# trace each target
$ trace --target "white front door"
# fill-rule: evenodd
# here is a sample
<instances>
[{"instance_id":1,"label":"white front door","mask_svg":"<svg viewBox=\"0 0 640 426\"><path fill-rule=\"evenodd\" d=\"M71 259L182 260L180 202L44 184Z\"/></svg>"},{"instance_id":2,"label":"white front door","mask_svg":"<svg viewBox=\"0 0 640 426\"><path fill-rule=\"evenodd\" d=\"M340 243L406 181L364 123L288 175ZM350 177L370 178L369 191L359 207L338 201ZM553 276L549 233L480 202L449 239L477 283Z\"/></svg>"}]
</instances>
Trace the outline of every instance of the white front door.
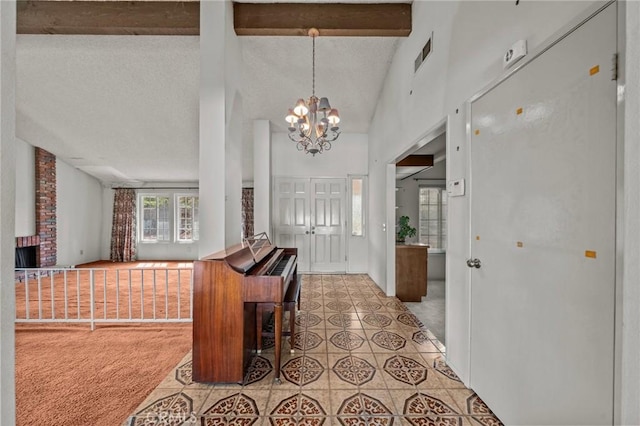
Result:
<instances>
[{"instance_id":1,"label":"white front door","mask_svg":"<svg viewBox=\"0 0 640 426\"><path fill-rule=\"evenodd\" d=\"M471 350L470 385L506 425L562 425L613 424L616 178L616 81L612 80L611 64L616 50L616 8L613 4L577 29L471 105Z\"/></svg>"},{"instance_id":2,"label":"white front door","mask_svg":"<svg viewBox=\"0 0 640 426\"><path fill-rule=\"evenodd\" d=\"M313 179L280 177L275 179L274 204L274 220L275 244L279 247L298 247L298 271L303 272L342 272L346 271L345 243L346 224L345 220L346 179L313 178Z\"/></svg>"},{"instance_id":3,"label":"white front door","mask_svg":"<svg viewBox=\"0 0 640 426\"><path fill-rule=\"evenodd\" d=\"M275 244L279 247L294 247L298 249L298 271L309 271L310 216L309 207L309 179L277 178L275 182L274 201L274 220Z\"/></svg>"},{"instance_id":4,"label":"white front door","mask_svg":"<svg viewBox=\"0 0 640 426\"><path fill-rule=\"evenodd\" d=\"M345 215L345 195L346 183L345 179L311 179L311 210L311 258L310 272L342 272L346 271L345 248L345 232L346 228Z\"/></svg>"}]
</instances>

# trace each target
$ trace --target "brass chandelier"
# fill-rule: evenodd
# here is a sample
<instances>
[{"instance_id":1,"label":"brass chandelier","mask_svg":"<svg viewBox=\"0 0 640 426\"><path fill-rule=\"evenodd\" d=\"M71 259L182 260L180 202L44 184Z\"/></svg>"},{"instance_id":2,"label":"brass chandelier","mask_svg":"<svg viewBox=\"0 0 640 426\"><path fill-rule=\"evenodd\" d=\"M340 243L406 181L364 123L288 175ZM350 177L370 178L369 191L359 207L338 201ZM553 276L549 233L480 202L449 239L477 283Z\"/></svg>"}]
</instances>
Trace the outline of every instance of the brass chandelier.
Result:
<instances>
[{"instance_id":1,"label":"brass chandelier","mask_svg":"<svg viewBox=\"0 0 640 426\"><path fill-rule=\"evenodd\" d=\"M315 96L315 40L320 32L315 28L311 28L308 33L312 40L312 95L307 102L300 97L293 108L289 109L286 119L288 124L289 138L295 142L298 150L315 155L331 149L331 142L335 141L340 135L338 124L340 120L338 110L330 106L328 98L324 97L319 98Z\"/></svg>"}]
</instances>

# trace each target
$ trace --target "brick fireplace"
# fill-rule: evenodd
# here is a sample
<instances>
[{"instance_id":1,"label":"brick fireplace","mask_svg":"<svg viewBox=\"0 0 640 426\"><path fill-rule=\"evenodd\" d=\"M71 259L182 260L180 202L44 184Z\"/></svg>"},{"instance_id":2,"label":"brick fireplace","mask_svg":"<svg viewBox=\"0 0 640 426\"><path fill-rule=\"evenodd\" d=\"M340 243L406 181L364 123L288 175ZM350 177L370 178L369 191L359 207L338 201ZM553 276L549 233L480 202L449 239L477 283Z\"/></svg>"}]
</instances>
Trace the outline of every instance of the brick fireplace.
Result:
<instances>
[{"instance_id":1,"label":"brick fireplace","mask_svg":"<svg viewBox=\"0 0 640 426\"><path fill-rule=\"evenodd\" d=\"M56 213L57 200L56 185L56 157L48 151L35 147L35 227L36 235L16 237L16 267L44 267L55 266L57 262L57 236ZM18 266L19 262L28 262L29 266Z\"/></svg>"},{"instance_id":2,"label":"brick fireplace","mask_svg":"<svg viewBox=\"0 0 640 426\"><path fill-rule=\"evenodd\" d=\"M40 266L40 240L39 236L35 235L34 236L18 237L16 239L16 245L15 268L36 268Z\"/></svg>"}]
</instances>

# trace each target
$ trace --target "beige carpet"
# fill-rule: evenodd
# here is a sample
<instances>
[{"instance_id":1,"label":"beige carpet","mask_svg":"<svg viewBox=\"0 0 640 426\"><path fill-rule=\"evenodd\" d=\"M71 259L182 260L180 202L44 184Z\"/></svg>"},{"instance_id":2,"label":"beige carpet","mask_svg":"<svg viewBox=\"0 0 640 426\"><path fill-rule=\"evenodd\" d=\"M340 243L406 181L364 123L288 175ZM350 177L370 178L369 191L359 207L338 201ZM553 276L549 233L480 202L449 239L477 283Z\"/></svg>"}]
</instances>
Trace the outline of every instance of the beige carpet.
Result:
<instances>
[{"instance_id":1,"label":"beige carpet","mask_svg":"<svg viewBox=\"0 0 640 426\"><path fill-rule=\"evenodd\" d=\"M76 425L120 425L191 349L191 324L156 324L98 325L95 331L91 331L89 324L72 325L16 324L16 379L17 425L71 426ZM113 272L97 277L96 295L108 295L106 303L96 296L96 314L99 318L106 312L111 319L118 310L121 316L141 317L140 306L145 306L144 318L149 318L155 300L147 294L154 284L146 284L144 299L139 293L132 313L124 303L117 309L112 296L119 281ZM164 317L165 288L175 302L178 292L182 296L180 302L182 313L188 315L189 285L176 286L177 274L172 271L162 281L157 277L158 290L155 304L160 318ZM51 299L55 300L55 315L58 319L64 312L62 276L54 276L55 285L52 290L47 279L42 281L43 317L51 318ZM75 279L69 287L70 312L77 313L76 299L88 301L86 281L82 276L81 291L74 295ZM24 284L17 284L16 307L19 319L25 315ZM115 264L106 262L88 265L112 270L119 267L132 268L135 264ZM32 283L30 298L32 302L29 309L32 318L38 316L38 306L33 301L37 286ZM88 306L82 303L80 318L88 318ZM128 294L120 289L120 295L125 298ZM153 276L147 272L145 282ZM177 312L168 312L174 318ZM134 275L133 281L141 281Z\"/></svg>"},{"instance_id":2,"label":"beige carpet","mask_svg":"<svg viewBox=\"0 0 640 426\"><path fill-rule=\"evenodd\" d=\"M93 333L87 325L48 327L22 325L16 326L16 379L17 425L46 425L50 426L93 425L115 426L121 424L127 417L179 362L191 348L191 324L119 326L99 326Z\"/></svg>"}]
</instances>

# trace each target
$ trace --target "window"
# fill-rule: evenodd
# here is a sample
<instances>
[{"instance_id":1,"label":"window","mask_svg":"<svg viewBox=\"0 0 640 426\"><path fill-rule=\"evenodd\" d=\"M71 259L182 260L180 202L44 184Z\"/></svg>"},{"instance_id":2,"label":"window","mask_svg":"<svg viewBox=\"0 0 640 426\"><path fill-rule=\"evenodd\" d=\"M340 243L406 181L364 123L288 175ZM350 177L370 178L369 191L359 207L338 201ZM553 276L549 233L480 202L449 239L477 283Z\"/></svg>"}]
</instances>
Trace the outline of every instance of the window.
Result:
<instances>
[{"instance_id":1,"label":"window","mask_svg":"<svg viewBox=\"0 0 640 426\"><path fill-rule=\"evenodd\" d=\"M351 235L360 237L364 236L365 219L364 212L364 179L361 177L351 177Z\"/></svg>"},{"instance_id":2,"label":"window","mask_svg":"<svg viewBox=\"0 0 640 426\"><path fill-rule=\"evenodd\" d=\"M446 227L447 205L447 194L444 188L432 187L419 187L419 242L427 244L432 248L446 250Z\"/></svg>"},{"instance_id":3,"label":"window","mask_svg":"<svg viewBox=\"0 0 640 426\"><path fill-rule=\"evenodd\" d=\"M139 194L139 228L140 242L146 243L169 242L193 242L199 240L199 196L191 194L163 194Z\"/></svg>"},{"instance_id":4,"label":"window","mask_svg":"<svg viewBox=\"0 0 640 426\"><path fill-rule=\"evenodd\" d=\"M176 240L180 242L186 242L197 241L199 238L199 232L198 209L199 198L196 196L186 196L182 195L177 197L177 235Z\"/></svg>"},{"instance_id":5,"label":"window","mask_svg":"<svg viewBox=\"0 0 640 426\"><path fill-rule=\"evenodd\" d=\"M168 196L145 195L141 197L142 213L142 241L149 242L166 241L170 241L170 204Z\"/></svg>"}]
</instances>

